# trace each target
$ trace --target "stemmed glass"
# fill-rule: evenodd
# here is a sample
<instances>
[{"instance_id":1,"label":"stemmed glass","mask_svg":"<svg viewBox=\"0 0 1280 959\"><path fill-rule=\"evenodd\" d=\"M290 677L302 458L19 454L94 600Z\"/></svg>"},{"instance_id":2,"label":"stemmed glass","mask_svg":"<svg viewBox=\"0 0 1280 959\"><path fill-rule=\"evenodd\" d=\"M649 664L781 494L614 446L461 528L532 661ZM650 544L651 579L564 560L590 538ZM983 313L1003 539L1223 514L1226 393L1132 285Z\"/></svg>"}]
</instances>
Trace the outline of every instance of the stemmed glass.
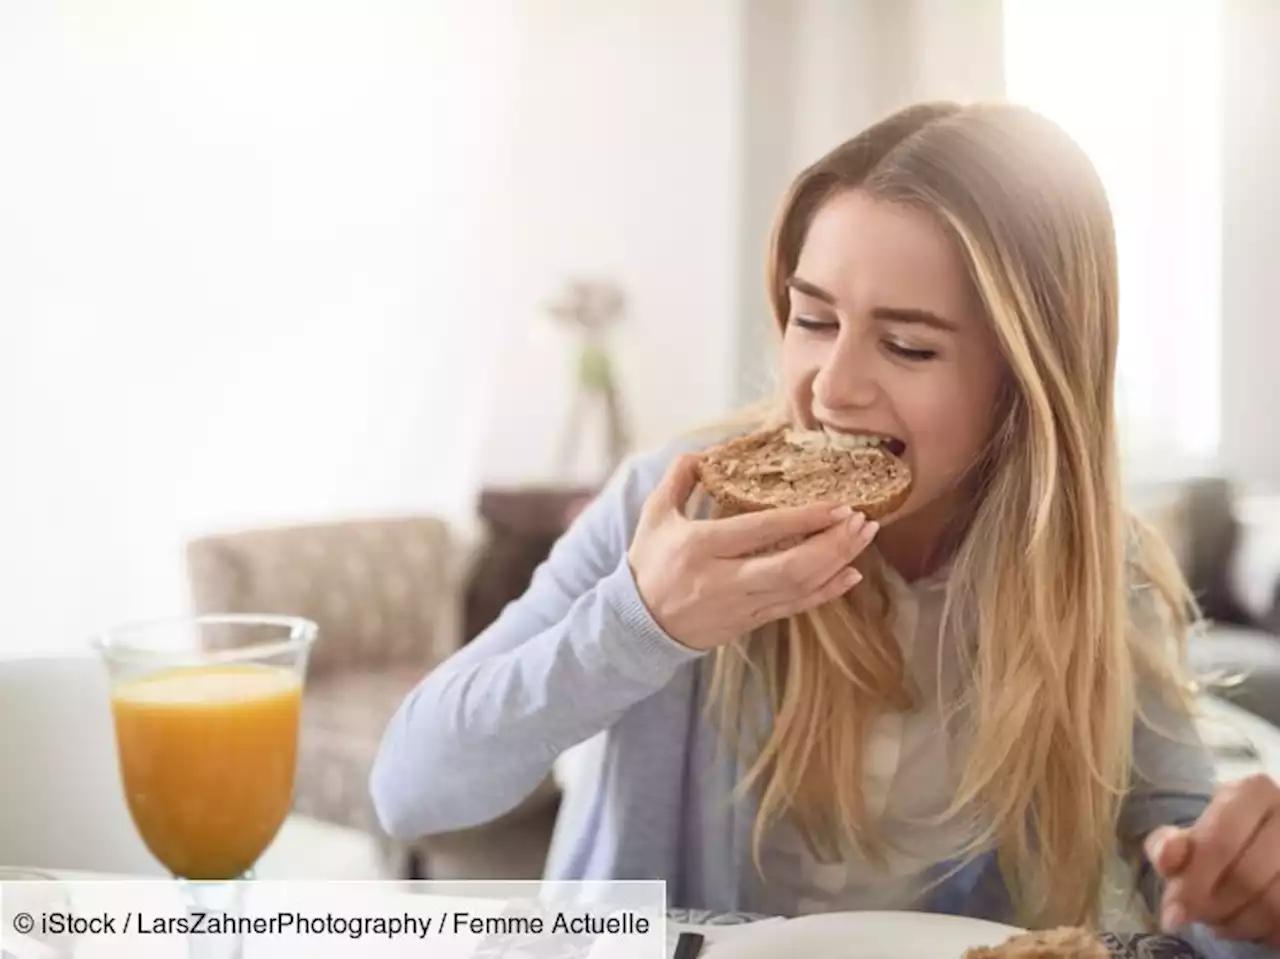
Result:
<instances>
[{"instance_id":1,"label":"stemmed glass","mask_svg":"<svg viewBox=\"0 0 1280 959\"><path fill-rule=\"evenodd\" d=\"M212 615L138 623L114 628L93 641L108 670L112 716L125 798L136 828L151 853L179 881L189 913L240 914L242 880L251 879L254 865L273 840L292 807L302 698L308 652L317 635L317 624L297 617L262 615ZM238 959L242 951L241 936L189 935L189 956L204 959Z\"/></svg>"},{"instance_id":2,"label":"stemmed glass","mask_svg":"<svg viewBox=\"0 0 1280 959\"><path fill-rule=\"evenodd\" d=\"M46 930L40 921L32 922L32 917L44 917L55 913L68 914L72 913L72 903L67 891L55 876L41 871L0 866L0 954L5 958L33 953L57 959L74 955L76 937L72 932L60 930L53 932ZM11 948L4 948L5 941Z\"/></svg>"}]
</instances>

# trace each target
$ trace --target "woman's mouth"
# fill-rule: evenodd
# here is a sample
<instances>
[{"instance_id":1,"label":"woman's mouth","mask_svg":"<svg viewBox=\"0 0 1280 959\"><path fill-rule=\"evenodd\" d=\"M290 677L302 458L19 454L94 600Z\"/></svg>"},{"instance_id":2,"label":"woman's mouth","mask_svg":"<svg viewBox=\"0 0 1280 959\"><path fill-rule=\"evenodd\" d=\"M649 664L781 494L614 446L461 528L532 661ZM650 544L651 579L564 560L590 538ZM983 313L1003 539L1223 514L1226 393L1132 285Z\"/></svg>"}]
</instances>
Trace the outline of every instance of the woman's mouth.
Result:
<instances>
[{"instance_id":1,"label":"woman's mouth","mask_svg":"<svg viewBox=\"0 0 1280 959\"><path fill-rule=\"evenodd\" d=\"M894 456L901 457L906 449L906 444L901 440L890 435L864 431L852 431L838 430L832 427L823 425L822 430L832 441L847 449L872 448L883 448Z\"/></svg>"}]
</instances>

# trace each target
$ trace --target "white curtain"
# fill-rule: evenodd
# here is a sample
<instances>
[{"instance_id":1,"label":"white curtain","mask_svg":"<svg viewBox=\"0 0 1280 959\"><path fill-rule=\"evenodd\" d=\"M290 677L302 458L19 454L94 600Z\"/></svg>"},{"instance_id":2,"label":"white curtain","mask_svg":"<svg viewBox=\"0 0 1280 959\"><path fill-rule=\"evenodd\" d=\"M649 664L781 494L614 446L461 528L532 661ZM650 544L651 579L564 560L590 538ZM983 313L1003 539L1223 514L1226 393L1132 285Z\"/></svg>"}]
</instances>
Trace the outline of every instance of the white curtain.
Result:
<instances>
[{"instance_id":1,"label":"white curtain","mask_svg":"<svg viewBox=\"0 0 1280 959\"><path fill-rule=\"evenodd\" d=\"M171 614L186 607L181 545L187 536L230 527L404 511L463 512L474 490L479 418L494 375L491 347L512 312L484 257L502 211L501 173L513 71L511 3L440 0L415 5L383 0L292 9L252 3L66 4L11 0L0 6L0 246L0 450L0 583L5 598L0 650L69 648L117 619Z\"/></svg>"},{"instance_id":2,"label":"white curtain","mask_svg":"<svg viewBox=\"0 0 1280 959\"><path fill-rule=\"evenodd\" d=\"M1120 272L1121 345L1117 385L1127 469L1133 481L1171 477L1211 464L1219 449L1221 325L1220 290L1222 184L1221 3L1216 0L1076 0L1068 5L1030 0L1004 0L1006 84L1009 97L1034 107L1062 124L1091 156L1104 180L1117 224Z\"/></svg>"}]
</instances>

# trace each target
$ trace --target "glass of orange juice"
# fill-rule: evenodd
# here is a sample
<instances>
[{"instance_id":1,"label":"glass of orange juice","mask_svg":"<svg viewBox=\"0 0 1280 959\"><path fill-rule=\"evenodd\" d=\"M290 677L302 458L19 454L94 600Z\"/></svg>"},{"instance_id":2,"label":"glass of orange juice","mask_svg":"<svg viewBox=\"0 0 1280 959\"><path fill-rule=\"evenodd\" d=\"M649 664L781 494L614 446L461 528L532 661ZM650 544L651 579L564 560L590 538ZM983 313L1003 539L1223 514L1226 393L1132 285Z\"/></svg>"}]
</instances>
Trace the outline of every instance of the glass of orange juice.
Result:
<instances>
[{"instance_id":1,"label":"glass of orange juice","mask_svg":"<svg viewBox=\"0 0 1280 959\"><path fill-rule=\"evenodd\" d=\"M241 881L251 878L254 865L273 840L292 807L302 698L308 652L317 635L316 623L296 617L264 615L215 615L137 623L110 630L93 642L107 666L118 760L127 804L140 836L153 855L180 883L190 912L239 915ZM242 954L238 929L225 935L193 934L188 939L190 956L226 959Z\"/></svg>"}]
</instances>

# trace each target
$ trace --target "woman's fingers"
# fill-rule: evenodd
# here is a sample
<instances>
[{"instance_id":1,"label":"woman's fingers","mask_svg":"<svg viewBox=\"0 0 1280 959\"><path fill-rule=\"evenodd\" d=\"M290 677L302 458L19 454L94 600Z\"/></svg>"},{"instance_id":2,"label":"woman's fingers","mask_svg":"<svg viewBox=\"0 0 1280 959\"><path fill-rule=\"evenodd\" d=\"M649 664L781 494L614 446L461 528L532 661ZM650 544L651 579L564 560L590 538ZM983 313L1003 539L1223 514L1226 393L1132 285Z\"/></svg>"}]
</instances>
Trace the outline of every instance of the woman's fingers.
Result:
<instances>
[{"instance_id":1,"label":"woman's fingers","mask_svg":"<svg viewBox=\"0 0 1280 959\"><path fill-rule=\"evenodd\" d=\"M812 536L848 519L854 513L849 507L826 504L772 509L730 517L693 522L694 534L702 547L712 556L719 558L736 558L745 557L789 540Z\"/></svg>"},{"instance_id":2,"label":"woman's fingers","mask_svg":"<svg viewBox=\"0 0 1280 959\"><path fill-rule=\"evenodd\" d=\"M1234 864L1225 878L1216 885L1208 898L1188 888L1187 884L1178 880L1172 881L1166 891L1166 897L1192 913L1198 920L1211 924L1230 924L1236 921L1259 901L1280 890L1280 859L1275 852L1280 836L1280 821L1273 820L1274 826L1259 834ZM1275 919L1280 926L1280 913Z\"/></svg>"},{"instance_id":3,"label":"woman's fingers","mask_svg":"<svg viewBox=\"0 0 1280 959\"><path fill-rule=\"evenodd\" d=\"M856 513L848 519L794 546L775 553L738 561L735 576L737 583L749 594L773 597L776 601L803 598L822 588L839 572L850 564L871 542L879 527L874 521L867 521L861 513Z\"/></svg>"},{"instance_id":4,"label":"woman's fingers","mask_svg":"<svg viewBox=\"0 0 1280 959\"><path fill-rule=\"evenodd\" d=\"M838 598L848 592L862 580L862 574L855 569L844 567L818 588L803 596L768 604L754 613L747 625L749 629L754 629L769 623L808 611Z\"/></svg>"},{"instance_id":5,"label":"woman's fingers","mask_svg":"<svg viewBox=\"0 0 1280 959\"><path fill-rule=\"evenodd\" d=\"M821 505L778 509L712 520L689 520L684 513L696 485L698 471L696 459L682 456L672 463L658 487L648 496L626 557L638 592L652 620L676 641L699 651L731 643L757 626L828 602L850 589L861 576L849 566L877 531L875 524L849 522L854 513L848 506Z\"/></svg>"},{"instance_id":6,"label":"woman's fingers","mask_svg":"<svg viewBox=\"0 0 1280 959\"><path fill-rule=\"evenodd\" d=\"M1236 863L1231 875L1232 885L1255 891L1250 898L1250 903L1268 902L1273 912L1272 918L1276 926L1280 928L1280 815L1273 813L1255 836L1253 841Z\"/></svg>"},{"instance_id":7,"label":"woman's fingers","mask_svg":"<svg viewBox=\"0 0 1280 959\"><path fill-rule=\"evenodd\" d=\"M1216 936L1224 940L1240 942L1266 942L1270 935L1271 929L1269 916L1262 907L1252 909L1230 924L1226 925L1211 926Z\"/></svg>"},{"instance_id":8,"label":"woman's fingers","mask_svg":"<svg viewBox=\"0 0 1280 959\"><path fill-rule=\"evenodd\" d=\"M1154 850L1153 863L1169 880L1162 900L1162 925L1171 930L1190 922L1199 922L1219 930L1229 938L1280 943L1280 785L1265 775L1256 775L1223 787L1191 829L1179 831L1186 844L1180 867L1161 861L1171 855L1167 850L1176 837L1153 835L1153 841L1164 838L1161 848Z\"/></svg>"},{"instance_id":9,"label":"woman's fingers","mask_svg":"<svg viewBox=\"0 0 1280 959\"><path fill-rule=\"evenodd\" d=\"M1212 919L1219 911L1218 890L1249 850L1262 836L1262 829L1273 813L1270 791L1275 786L1270 781L1254 783L1249 779L1222 788L1191 829L1192 858L1177 878L1175 889L1169 889L1170 896L1195 919Z\"/></svg>"},{"instance_id":10,"label":"woman's fingers","mask_svg":"<svg viewBox=\"0 0 1280 959\"><path fill-rule=\"evenodd\" d=\"M1184 868L1190 858L1191 844L1189 831L1170 826L1160 828L1152 832L1145 843L1147 857L1158 873L1166 879L1173 877Z\"/></svg>"},{"instance_id":11,"label":"woman's fingers","mask_svg":"<svg viewBox=\"0 0 1280 959\"><path fill-rule=\"evenodd\" d=\"M682 455L675 458L669 465L662 479L646 499L641 516L641 522L655 523L672 515L683 516L686 504L696 488L699 479L696 456Z\"/></svg>"},{"instance_id":12,"label":"woman's fingers","mask_svg":"<svg viewBox=\"0 0 1280 959\"><path fill-rule=\"evenodd\" d=\"M1280 945L1280 886L1273 886L1260 898L1251 901L1232 915L1216 922L1208 923L1218 936L1226 939L1245 942L1258 941L1274 946Z\"/></svg>"}]
</instances>

